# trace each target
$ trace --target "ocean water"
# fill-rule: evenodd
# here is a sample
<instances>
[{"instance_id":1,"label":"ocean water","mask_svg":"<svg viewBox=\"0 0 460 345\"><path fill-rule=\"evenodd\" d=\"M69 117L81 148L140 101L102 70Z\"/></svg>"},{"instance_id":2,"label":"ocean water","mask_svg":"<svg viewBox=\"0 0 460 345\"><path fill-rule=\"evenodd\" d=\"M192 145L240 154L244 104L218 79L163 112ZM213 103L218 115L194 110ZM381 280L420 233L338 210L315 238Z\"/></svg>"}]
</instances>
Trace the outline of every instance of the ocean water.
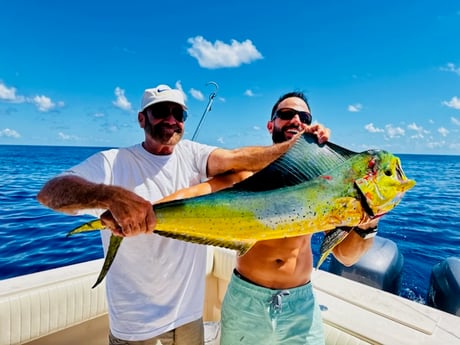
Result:
<instances>
[{"instance_id":1,"label":"ocean water","mask_svg":"<svg viewBox=\"0 0 460 345\"><path fill-rule=\"evenodd\" d=\"M77 235L67 238L67 231L93 218L84 216L71 216L49 210L36 201L36 194L47 180L103 148L72 147L22 146L0 146L0 279L4 279L104 257L98 232ZM401 296L421 303L425 302L432 266L451 256L460 257L460 156L412 155L400 155L403 169L408 177L416 180L416 186L405 195L401 203L393 210L381 219L379 227L379 236L392 240L396 243L404 257L404 267L401 282ZM313 236L314 255L317 257L321 236Z\"/></svg>"}]
</instances>

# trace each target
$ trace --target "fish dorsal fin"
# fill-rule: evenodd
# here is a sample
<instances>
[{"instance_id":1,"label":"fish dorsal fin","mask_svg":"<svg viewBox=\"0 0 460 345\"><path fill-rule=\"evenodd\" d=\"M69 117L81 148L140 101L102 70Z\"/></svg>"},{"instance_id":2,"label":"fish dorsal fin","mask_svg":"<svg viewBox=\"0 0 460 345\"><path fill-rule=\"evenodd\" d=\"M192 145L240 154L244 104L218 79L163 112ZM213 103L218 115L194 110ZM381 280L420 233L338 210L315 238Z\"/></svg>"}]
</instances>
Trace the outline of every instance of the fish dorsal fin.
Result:
<instances>
[{"instance_id":1,"label":"fish dorsal fin","mask_svg":"<svg viewBox=\"0 0 460 345\"><path fill-rule=\"evenodd\" d=\"M316 136L305 132L290 149L282 156L268 166L247 179L235 185L233 188L239 190L260 191L295 185L310 180L331 170L357 153L344 148L332 143L318 144Z\"/></svg>"}]
</instances>

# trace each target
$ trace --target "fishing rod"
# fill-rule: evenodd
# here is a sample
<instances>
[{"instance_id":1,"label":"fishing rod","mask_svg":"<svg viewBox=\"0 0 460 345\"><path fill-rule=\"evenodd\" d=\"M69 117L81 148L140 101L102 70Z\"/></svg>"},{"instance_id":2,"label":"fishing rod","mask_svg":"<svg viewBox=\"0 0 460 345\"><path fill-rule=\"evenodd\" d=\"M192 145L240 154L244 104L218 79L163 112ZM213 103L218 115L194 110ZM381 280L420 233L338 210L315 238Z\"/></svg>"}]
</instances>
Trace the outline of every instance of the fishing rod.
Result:
<instances>
[{"instance_id":1,"label":"fishing rod","mask_svg":"<svg viewBox=\"0 0 460 345\"><path fill-rule=\"evenodd\" d=\"M200 129L207 113L211 111L211 108L213 101L217 94L218 88L218 84L215 82L211 81L206 84L207 85L211 84L215 87L215 91L210 94L208 103L196 128L191 140L194 141L197 136Z\"/></svg>"}]
</instances>

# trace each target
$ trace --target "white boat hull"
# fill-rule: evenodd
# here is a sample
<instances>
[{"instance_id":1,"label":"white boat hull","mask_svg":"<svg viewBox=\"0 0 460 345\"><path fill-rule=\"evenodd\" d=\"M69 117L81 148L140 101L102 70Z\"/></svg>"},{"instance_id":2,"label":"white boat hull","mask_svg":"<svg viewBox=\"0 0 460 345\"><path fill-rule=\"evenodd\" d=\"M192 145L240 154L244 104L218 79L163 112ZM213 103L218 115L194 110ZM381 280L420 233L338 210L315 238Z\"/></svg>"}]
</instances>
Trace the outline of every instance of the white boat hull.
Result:
<instances>
[{"instance_id":1,"label":"white boat hull","mask_svg":"<svg viewBox=\"0 0 460 345\"><path fill-rule=\"evenodd\" d=\"M108 317L104 283L100 284L97 288L91 289L102 265L102 259L13 278L0 281L0 345L27 344L35 345L72 344L107 345ZM316 295L321 306L327 344L343 344L354 345L377 344L400 345L460 344L460 318L456 316L338 276L324 271L314 271L312 281ZM235 253L226 249L208 247L207 286L204 314L206 329L207 345L218 345L220 308L235 261Z\"/></svg>"}]
</instances>

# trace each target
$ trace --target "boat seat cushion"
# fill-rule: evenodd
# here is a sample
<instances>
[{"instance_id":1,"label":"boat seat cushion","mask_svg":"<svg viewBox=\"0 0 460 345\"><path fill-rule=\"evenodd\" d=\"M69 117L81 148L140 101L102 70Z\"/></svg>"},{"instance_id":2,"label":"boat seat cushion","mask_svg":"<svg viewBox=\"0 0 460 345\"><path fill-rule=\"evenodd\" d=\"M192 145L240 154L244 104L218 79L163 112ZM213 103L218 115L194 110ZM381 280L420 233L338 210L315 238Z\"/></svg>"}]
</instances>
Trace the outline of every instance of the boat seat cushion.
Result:
<instances>
[{"instance_id":1,"label":"boat seat cushion","mask_svg":"<svg viewBox=\"0 0 460 345\"><path fill-rule=\"evenodd\" d=\"M90 289L96 279L102 263L101 259L88 262L12 278L0 281L0 344L23 344L81 323L87 320L98 317L107 313L107 306L105 296L105 283L100 284L96 289Z\"/></svg>"}]
</instances>

